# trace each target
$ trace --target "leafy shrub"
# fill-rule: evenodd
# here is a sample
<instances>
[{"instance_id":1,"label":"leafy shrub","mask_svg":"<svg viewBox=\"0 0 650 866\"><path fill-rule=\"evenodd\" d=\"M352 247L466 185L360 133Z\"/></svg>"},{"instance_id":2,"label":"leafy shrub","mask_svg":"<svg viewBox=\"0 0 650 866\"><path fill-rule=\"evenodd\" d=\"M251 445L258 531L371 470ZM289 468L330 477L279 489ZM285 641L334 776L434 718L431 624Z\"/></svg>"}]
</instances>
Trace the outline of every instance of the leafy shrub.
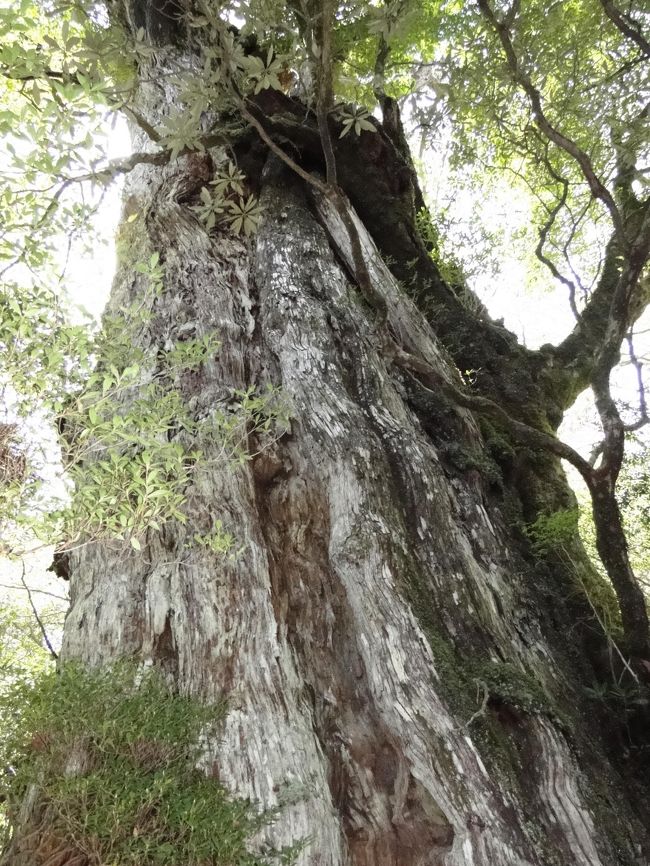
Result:
<instances>
[{"instance_id":1,"label":"leafy shrub","mask_svg":"<svg viewBox=\"0 0 650 866\"><path fill-rule=\"evenodd\" d=\"M264 866L279 859L288 862L294 849L256 854L249 852L250 837L273 818L273 813L260 814L249 802L233 798L216 778L208 777L197 768L201 740L212 733L225 714L222 705L205 706L170 691L154 672L138 673L133 665L125 664L94 672L69 662L57 672L47 672L33 681L22 679L5 686L0 697L0 715L4 723L0 736L0 762L6 769L0 780L0 797L5 797L8 819L14 821L27 794L37 789L39 806L31 820L37 827L20 828L21 837L34 839L34 866L51 857L53 848L92 866Z\"/></svg>"},{"instance_id":2,"label":"leafy shrub","mask_svg":"<svg viewBox=\"0 0 650 866\"><path fill-rule=\"evenodd\" d=\"M555 511L549 514L540 515L535 521L526 528L526 533L531 540L534 552L541 556L570 544L575 537L578 530L579 508Z\"/></svg>"}]
</instances>

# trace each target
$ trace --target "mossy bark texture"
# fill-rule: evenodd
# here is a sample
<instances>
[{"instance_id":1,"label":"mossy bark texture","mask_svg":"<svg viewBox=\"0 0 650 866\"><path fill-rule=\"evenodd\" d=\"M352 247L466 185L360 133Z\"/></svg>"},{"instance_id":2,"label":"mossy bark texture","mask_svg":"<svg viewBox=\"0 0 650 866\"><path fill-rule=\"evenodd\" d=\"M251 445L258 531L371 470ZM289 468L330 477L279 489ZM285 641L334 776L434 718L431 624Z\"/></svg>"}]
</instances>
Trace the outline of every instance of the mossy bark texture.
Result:
<instances>
[{"instance_id":1,"label":"mossy bark texture","mask_svg":"<svg viewBox=\"0 0 650 866\"><path fill-rule=\"evenodd\" d=\"M198 442L208 459L188 493L187 522L152 532L142 553L95 543L73 554L71 607L65 630L63 656L101 665L123 654L144 658L165 671L181 688L205 700L227 699L229 710L212 768L237 796L249 796L268 809L285 802L268 834L274 845L310 838L300 860L306 866L408 866L412 864L631 864L643 830L628 816L621 857L591 807L593 755L580 766L586 734L579 718L576 735L558 721L562 707L572 716L579 686L558 656L520 569L509 528L476 471L452 474L409 405L407 385L383 359L374 319L347 276L345 233L325 203L315 202L299 180L270 158L259 179L264 217L256 237L249 241L219 231L208 236L178 192L189 188L198 160L192 156L165 168L142 167L130 178L128 194L138 200L152 245L165 260L165 287L146 340L162 340L192 328L197 335L216 329L221 351L182 385L197 418L227 404L234 390L278 385L291 408L291 427L247 464L234 468L224 462L218 441ZM359 221L370 272L386 300L390 321L446 377L456 378L429 326L392 277ZM206 530L219 519L243 547L233 560L192 544L193 532ZM531 704L516 678L500 695L480 666L495 670L504 662L547 698ZM455 436L469 451L483 448L475 419L459 410L453 419ZM116 283L113 304L130 302L137 287L126 269ZM481 703L483 683L488 691L482 717L466 725ZM513 748L492 749L495 731ZM453 656L459 677L453 683L446 655ZM612 779L611 799L623 796Z\"/></svg>"}]
</instances>

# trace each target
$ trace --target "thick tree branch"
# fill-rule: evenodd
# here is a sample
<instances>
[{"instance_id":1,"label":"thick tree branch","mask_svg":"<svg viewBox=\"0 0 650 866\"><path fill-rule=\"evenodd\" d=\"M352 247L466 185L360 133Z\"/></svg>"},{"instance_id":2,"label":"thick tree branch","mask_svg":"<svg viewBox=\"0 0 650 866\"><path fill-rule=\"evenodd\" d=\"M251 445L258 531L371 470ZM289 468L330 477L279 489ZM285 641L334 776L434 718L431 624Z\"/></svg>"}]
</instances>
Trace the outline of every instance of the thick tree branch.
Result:
<instances>
[{"instance_id":1,"label":"thick tree branch","mask_svg":"<svg viewBox=\"0 0 650 866\"><path fill-rule=\"evenodd\" d=\"M638 21L628 14L620 11L611 0L600 0L601 5L605 13L610 20L623 35L635 43L640 49L643 55L650 60L650 43L643 34L642 28Z\"/></svg>"},{"instance_id":2,"label":"thick tree branch","mask_svg":"<svg viewBox=\"0 0 650 866\"><path fill-rule=\"evenodd\" d=\"M621 345L629 329L643 312L649 300L650 289L642 278L650 253L650 202L646 202L627 217L628 233L633 239L626 257L621 254L616 235L612 236L607 246L602 270L598 283L573 330L552 352L554 366L558 369L558 386L562 402L568 408L580 392L591 385L598 371L601 378L606 368L608 373L618 362Z\"/></svg>"}]
</instances>

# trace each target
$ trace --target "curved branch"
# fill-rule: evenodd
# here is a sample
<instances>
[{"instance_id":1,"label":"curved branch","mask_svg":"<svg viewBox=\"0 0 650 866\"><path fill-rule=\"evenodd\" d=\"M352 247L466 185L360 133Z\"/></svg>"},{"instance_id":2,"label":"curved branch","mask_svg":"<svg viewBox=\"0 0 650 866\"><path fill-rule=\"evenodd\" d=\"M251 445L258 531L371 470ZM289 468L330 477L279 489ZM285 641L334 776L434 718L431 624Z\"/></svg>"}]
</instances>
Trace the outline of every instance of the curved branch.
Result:
<instances>
[{"instance_id":1,"label":"curved branch","mask_svg":"<svg viewBox=\"0 0 650 866\"><path fill-rule=\"evenodd\" d=\"M644 310L649 298L650 290L640 278L650 255L650 200L627 219L630 235L634 237L627 258L622 257L616 236L612 236L607 244L603 267L598 283L573 330L551 353L554 367L562 372L557 386L564 392L559 396L564 406L568 408L582 390L593 384L599 375L602 380L618 362L621 345L627 332Z\"/></svg>"},{"instance_id":2,"label":"curved branch","mask_svg":"<svg viewBox=\"0 0 650 866\"><path fill-rule=\"evenodd\" d=\"M611 194L599 178L587 153L577 144L558 130L548 119L543 108L541 94L523 70L516 54L510 33L509 22L507 18L503 21L499 21L487 0L476 0L483 16L494 30L500 41L506 57L507 64L513 79L527 95L532 108L535 121L539 129L549 140L566 153L576 162L594 197L602 202L609 213L621 250L626 251L628 246L623 219Z\"/></svg>"},{"instance_id":3,"label":"curved branch","mask_svg":"<svg viewBox=\"0 0 650 866\"><path fill-rule=\"evenodd\" d=\"M32 593L25 579L25 564L23 559L22 566L21 582L27 594L28 599L33 615L40 630L44 641L51 657L54 660L58 660L58 654L54 649L39 614L32 597Z\"/></svg>"},{"instance_id":4,"label":"curved branch","mask_svg":"<svg viewBox=\"0 0 650 866\"><path fill-rule=\"evenodd\" d=\"M609 19L624 36L634 42L640 49L643 55L650 60L650 43L645 37L642 32L641 25L629 14L621 12L614 4L611 0L599 0L604 12Z\"/></svg>"},{"instance_id":5,"label":"curved branch","mask_svg":"<svg viewBox=\"0 0 650 866\"><path fill-rule=\"evenodd\" d=\"M498 422L519 444L550 452L572 464L580 473L585 480L591 479L593 468L579 453L569 445L552 435L513 418L496 402L486 397L466 393L436 372L431 365L401 348L391 339L385 348L386 354L395 365L415 374L420 385L429 391L440 391L454 403Z\"/></svg>"},{"instance_id":6,"label":"curved branch","mask_svg":"<svg viewBox=\"0 0 650 866\"><path fill-rule=\"evenodd\" d=\"M576 285L572 280L562 274L552 260L543 252L549 233L552 228L559 213L566 204L570 185L566 179L554 171L546 155L544 158L547 169L551 175L562 187L562 193L556 203L548 212L548 216L544 224L539 231L539 240L535 250L535 254L539 261L550 270L554 278L567 287L569 291L569 304L575 319L579 321L579 314L576 304Z\"/></svg>"}]
</instances>

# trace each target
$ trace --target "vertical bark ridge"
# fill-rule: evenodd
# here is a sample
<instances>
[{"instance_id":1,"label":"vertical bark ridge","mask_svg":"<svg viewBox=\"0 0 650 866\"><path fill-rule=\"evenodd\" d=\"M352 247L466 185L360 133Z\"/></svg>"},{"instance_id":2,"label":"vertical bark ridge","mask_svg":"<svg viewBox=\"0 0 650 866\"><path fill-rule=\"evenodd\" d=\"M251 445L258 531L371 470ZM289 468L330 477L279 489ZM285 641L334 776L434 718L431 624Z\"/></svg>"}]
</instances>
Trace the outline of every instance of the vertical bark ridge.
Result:
<instances>
[{"instance_id":1,"label":"vertical bark ridge","mask_svg":"<svg viewBox=\"0 0 650 866\"><path fill-rule=\"evenodd\" d=\"M267 173L262 199L266 217L253 244L223 233L210 239L180 200L174 174L184 168L139 169L127 190L146 211L149 242L164 253L167 283L148 337L153 347L182 328L216 332L222 344L218 356L182 384L189 404L199 419L228 404L234 388L279 384L292 406L291 432L240 469L225 464L219 441L200 442L209 460L188 490L188 526L170 525L150 536L141 556L104 543L77 550L72 565L72 606L66 623L63 656L100 664L129 653L163 669L181 690L205 699L227 698L229 710L218 742L209 744L204 765L236 793L271 808L282 805L275 823L261 835L279 845L309 837L301 866L547 866L555 862L605 866L585 797L585 784L565 736L542 711L516 714L541 772L515 769L515 784L482 754L482 744L448 700L441 645L464 646L468 664L508 664L539 679L549 696L565 688L529 603L513 581L507 531L498 513L488 513L474 480L449 477L378 352L371 315L348 282L302 189L284 174ZM383 271L382 287L403 331L447 376L453 376L427 327ZM208 530L216 518L241 541L242 552L230 560L192 544L193 532ZM409 581L416 581L442 637L436 645L409 603ZM123 273L112 303L122 305L139 288ZM465 442L478 442L478 431L469 414L458 414Z\"/></svg>"},{"instance_id":2,"label":"vertical bark ridge","mask_svg":"<svg viewBox=\"0 0 650 866\"><path fill-rule=\"evenodd\" d=\"M512 805L492 784L470 739L459 735L459 727L431 685L436 679L436 660L400 590L399 582L410 567L428 571L433 595L454 596L460 621L464 609L477 618L486 575L504 569L496 532L481 504L474 507L476 526L458 530L459 514L440 482L441 470L433 452L415 427L373 346L366 315L338 270L327 263L327 251L302 202L287 200L286 178L278 201L278 187L267 195L268 221L258 241L257 283L260 287L261 329L279 364L283 386L297 407L297 420L287 462L300 479L299 489L325 491L298 498L289 481L279 478L268 498L266 526L284 522L267 540L285 582L296 573L301 590L292 590L302 600L314 557L298 569L287 555L303 539L301 514L309 524L316 513L323 533L329 524L329 568L348 602L354 626L333 650L342 652L346 671L353 657L360 656L359 679L366 681L363 692L358 683L354 696L375 709L370 715L390 730L413 776L449 821L450 852L439 851L443 862L532 862L537 862L527 839L507 825ZM331 657L324 672L313 666L314 649L305 650L304 634L312 634L313 614L330 579L317 581L311 603L293 605L296 610L309 612L308 619L290 630L305 680L314 682L313 693L322 696L337 662ZM572 839L573 827L566 821L564 847L583 863L599 862L590 837ZM407 860L404 848L393 861L390 847L383 842L384 857L358 861L375 863L435 862L432 845L421 832L429 853L412 849L414 858ZM481 622L484 630L511 655L517 632L508 634L495 616ZM472 784L448 790L439 781L449 777L449 760ZM345 713L337 707L338 740L353 742L356 731L342 732ZM349 330L341 339L355 348L343 358L332 333ZM513 835L513 850L504 858L504 838ZM486 567L480 565L472 549L478 541ZM311 357L305 355L305 328L311 335ZM402 311L410 334L418 334L406 311ZM409 533L405 524L415 518L419 525ZM539 634L529 634L530 643L540 644ZM351 849L358 842L347 828ZM379 735L375 754L383 754ZM411 490L412 502L399 495ZM451 628L466 631L456 620ZM522 663L528 653L520 645Z\"/></svg>"}]
</instances>

